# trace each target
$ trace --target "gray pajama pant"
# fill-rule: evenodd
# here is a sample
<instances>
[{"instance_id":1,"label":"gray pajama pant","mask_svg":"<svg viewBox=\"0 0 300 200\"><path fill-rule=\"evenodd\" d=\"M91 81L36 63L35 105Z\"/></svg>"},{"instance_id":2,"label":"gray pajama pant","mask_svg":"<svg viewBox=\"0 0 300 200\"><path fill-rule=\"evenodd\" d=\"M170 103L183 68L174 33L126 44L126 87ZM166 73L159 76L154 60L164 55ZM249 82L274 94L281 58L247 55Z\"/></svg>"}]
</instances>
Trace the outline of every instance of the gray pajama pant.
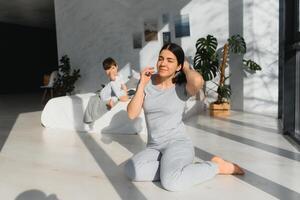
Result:
<instances>
[{"instance_id":1,"label":"gray pajama pant","mask_svg":"<svg viewBox=\"0 0 300 200\"><path fill-rule=\"evenodd\" d=\"M179 191L190 187L193 185L198 184L212 178L217 174L218 168L216 164L211 162L193 163L195 153L194 152L194 148L190 140L176 140L164 145L149 147L132 157L125 165L125 173L132 181L156 181L160 180L163 188L170 191Z\"/></svg>"}]
</instances>

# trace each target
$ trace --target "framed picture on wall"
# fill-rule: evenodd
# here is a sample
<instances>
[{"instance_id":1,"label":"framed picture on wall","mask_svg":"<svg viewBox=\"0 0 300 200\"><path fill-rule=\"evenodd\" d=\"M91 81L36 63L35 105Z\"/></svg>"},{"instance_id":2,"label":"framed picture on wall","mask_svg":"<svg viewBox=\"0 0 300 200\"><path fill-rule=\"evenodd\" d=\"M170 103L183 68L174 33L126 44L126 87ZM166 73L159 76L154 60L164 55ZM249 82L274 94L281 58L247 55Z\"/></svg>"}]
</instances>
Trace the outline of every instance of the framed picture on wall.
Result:
<instances>
[{"instance_id":1,"label":"framed picture on wall","mask_svg":"<svg viewBox=\"0 0 300 200\"><path fill-rule=\"evenodd\" d=\"M134 49L138 49L142 48L142 33L140 32L135 32L137 33L133 33L133 47Z\"/></svg>"},{"instance_id":2,"label":"framed picture on wall","mask_svg":"<svg viewBox=\"0 0 300 200\"><path fill-rule=\"evenodd\" d=\"M189 16L188 14L186 15L181 15L176 17L175 20L175 36L176 38L181 37L190 36L190 29L189 20Z\"/></svg>"},{"instance_id":3,"label":"framed picture on wall","mask_svg":"<svg viewBox=\"0 0 300 200\"><path fill-rule=\"evenodd\" d=\"M157 20L153 19L149 19L144 22L144 29L145 41L149 41L158 40L158 35L157 37L158 29L158 25Z\"/></svg>"},{"instance_id":4,"label":"framed picture on wall","mask_svg":"<svg viewBox=\"0 0 300 200\"><path fill-rule=\"evenodd\" d=\"M171 33L169 32L163 32L163 44L170 43L171 41Z\"/></svg>"}]
</instances>

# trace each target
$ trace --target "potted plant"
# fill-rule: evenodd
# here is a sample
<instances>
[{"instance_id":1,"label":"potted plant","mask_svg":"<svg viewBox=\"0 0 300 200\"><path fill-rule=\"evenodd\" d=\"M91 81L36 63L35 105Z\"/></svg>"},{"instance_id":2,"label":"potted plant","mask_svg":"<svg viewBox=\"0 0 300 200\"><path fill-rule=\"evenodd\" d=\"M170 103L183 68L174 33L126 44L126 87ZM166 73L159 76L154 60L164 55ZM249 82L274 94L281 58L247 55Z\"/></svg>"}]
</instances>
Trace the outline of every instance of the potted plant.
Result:
<instances>
[{"instance_id":1,"label":"potted plant","mask_svg":"<svg viewBox=\"0 0 300 200\"><path fill-rule=\"evenodd\" d=\"M70 59L69 58L67 55L64 55L60 60L59 70L58 74L58 78L54 85L54 90L56 94L56 95L61 96L68 94L72 94L75 88L74 83L81 77L80 74L80 69L73 69L73 71L71 71Z\"/></svg>"},{"instance_id":2,"label":"potted plant","mask_svg":"<svg viewBox=\"0 0 300 200\"><path fill-rule=\"evenodd\" d=\"M231 75L226 76L225 69L230 66L228 64L230 53L244 55L247 51L246 44L243 37L239 35L234 35L227 39L227 42L219 49L217 49L218 45L218 41L215 37L211 35L206 36L197 40L196 45L196 53L194 59L194 67L203 77L204 81L211 81L217 76L219 76L219 82L214 82L217 86L217 90L215 91L217 94L217 100L209 104L212 116L216 113L215 109L219 114L218 110L226 111L225 115L229 113L230 105L229 101L231 96L231 89L230 84L227 84L226 81ZM255 72L262 69L255 61L243 59L243 66L245 71Z\"/></svg>"}]
</instances>

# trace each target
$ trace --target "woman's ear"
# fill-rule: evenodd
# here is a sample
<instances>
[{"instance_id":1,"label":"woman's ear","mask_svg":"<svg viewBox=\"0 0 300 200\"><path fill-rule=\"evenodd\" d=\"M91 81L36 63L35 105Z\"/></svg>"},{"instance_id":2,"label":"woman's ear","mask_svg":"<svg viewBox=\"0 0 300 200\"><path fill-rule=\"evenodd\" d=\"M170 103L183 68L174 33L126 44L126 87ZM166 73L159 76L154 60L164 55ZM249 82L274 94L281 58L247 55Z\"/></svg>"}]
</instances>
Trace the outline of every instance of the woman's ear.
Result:
<instances>
[{"instance_id":1,"label":"woman's ear","mask_svg":"<svg viewBox=\"0 0 300 200\"><path fill-rule=\"evenodd\" d=\"M182 65L181 64L177 66L176 72L178 72L182 69Z\"/></svg>"}]
</instances>

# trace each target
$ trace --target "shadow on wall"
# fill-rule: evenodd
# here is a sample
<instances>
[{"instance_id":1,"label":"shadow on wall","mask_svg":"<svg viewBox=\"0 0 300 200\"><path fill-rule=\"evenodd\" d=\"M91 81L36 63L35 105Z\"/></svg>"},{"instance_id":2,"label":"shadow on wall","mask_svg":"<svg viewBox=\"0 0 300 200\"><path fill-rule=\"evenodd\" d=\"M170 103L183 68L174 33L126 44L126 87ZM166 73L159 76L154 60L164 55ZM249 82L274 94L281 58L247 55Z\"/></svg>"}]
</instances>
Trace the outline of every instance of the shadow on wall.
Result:
<instances>
[{"instance_id":1,"label":"shadow on wall","mask_svg":"<svg viewBox=\"0 0 300 200\"><path fill-rule=\"evenodd\" d=\"M245 93L244 91L245 110L251 112L260 113L266 115L276 116L278 104L278 71L278 41L274 38L269 36L274 35L274 31L277 27L276 20L273 19L279 19L277 11L279 5L277 1L267 2L267 1L257 5L252 1L246 1L245 6L245 15L248 17L244 20L246 23L244 28L248 38L247 47L251 57L257 61L262 67L262 72L252 76L248 80L244 81ZM265 17L267 16L273 16L276 18ZM256 20L259 19L259 22Z\"/></svg>"},{"instance_id":2,"label":"shadow on wall","mask_svg":"<svg viewBox=\"0 0 300 200\"><path fill-rule=\"evenodd\" d=\"M267 64L263 68L264 73L259 73L261 74L254 75L256 80L259 80L259 84L257 81L245 81L243 86L247 88L247 92L244 93L244 102L251 102L249 105L248 103L245 111L254 113L261 112L260 114L270 116L276 116L278 104L278 96L277 98L278 92L278 78L279 78L277 68L274 67L278 65L278 60L274 60L273 62L269 63L264 62L264 57L265 59L267 55L271 59L277 58L277 54L273 52L268 52L268 55L260 50L256 49L252 51L257 55L258 62Z\"/></svg>"}]
</instances>

